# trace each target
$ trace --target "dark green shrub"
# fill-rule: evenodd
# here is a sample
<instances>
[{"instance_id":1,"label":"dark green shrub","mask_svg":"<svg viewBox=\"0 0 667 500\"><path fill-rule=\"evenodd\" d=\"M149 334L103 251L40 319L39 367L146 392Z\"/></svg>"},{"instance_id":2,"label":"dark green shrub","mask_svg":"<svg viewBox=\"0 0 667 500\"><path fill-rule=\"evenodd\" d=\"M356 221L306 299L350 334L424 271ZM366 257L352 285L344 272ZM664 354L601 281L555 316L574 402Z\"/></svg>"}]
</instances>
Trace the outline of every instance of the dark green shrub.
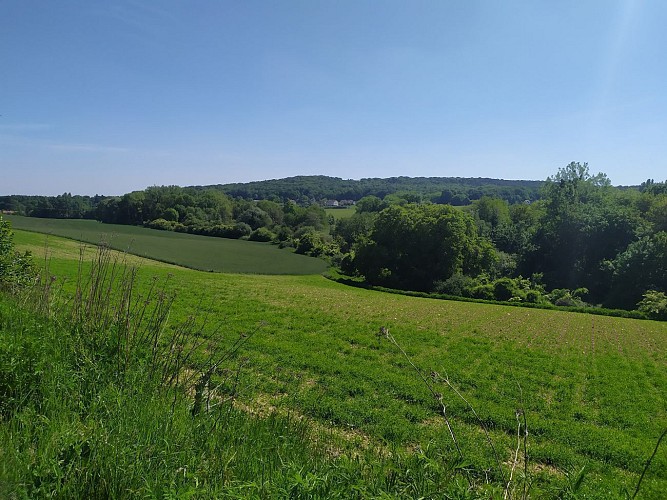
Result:
<instances>
[{"instance_id":1,"label":"dark green shrub","mask_svg":"<svg viewBox=\"0 0 667 500\"><path fill-rule=\"evenodd\" d=\"M253 230L269 225L272 222L270 217L265 211L260 208L256 206L252 206L240 214L238 218L238 221L246 224Z\"/></svg>"},{"instance_id":2,"label":"dark green shrub","mask_svg":"<svg viewBox=\"0 0 667 500\"><path fill-rule=\"evenodd\" d=\"M251 241L266 242L273 241L276 236L275 234L265 227L260 227L251 233L248 239Z\"/></svg>"},{"instance_id":3,"label":"dark green shrub","mask_svg":"<svg viewBox=\"0 0 667 500\"><path fill-rule=\"evenodd\" d=\"M179 212L175 209L170 207L170 208L165 209L162 214L162 219L166 220L167 221L172 221L177 222L179 219Z\"/></svg>"},{"instance_id":4,"label":"dark green shrub","mask_svg":"<svg viewBox=\"0 0 667 500\"><path fill-rule=\"evenodd\" d=\"M509 278L500 278L494 282L493 287L493 295L496 300L503 301L507 301L514 297L519 297L522 295L513 280Z\"/></svg>"},{"instance_id":5,"label":"dark green shrub","mask_svg":"<svg viewBox=\"0 0 667 500\"><path fill-rule=\"evenodd\" d=\"M577 295L573 295L573 293L568 289L562 288L564 289L555 289L550 292L547 296L548 300L552 303L557 306L578 307L582 307L586 305ZM583 290L578 289L577 292L583 294Z\"/></svg>"},{"instance_id":6,"label":"dark green shrub","mask_svg":"<svg viewBox=\"0 0 667 500\"><path fill-rule=\"evenodd\" d=\"M538 291L534 290L530 290L526 292L525 301L529 303L533 303L535 304L544 302L544 300L543 295Z\"/></svg>"},{"instance_id":7,"label":"dark green shrub","mask_svg":"<svg viewBox=\"0 0 667 500\"><path fill-rule=\"evenodd\" d=\"M474 298L486 300L495 300L494 290L494 286L491 284L480 285L475 287L472 291L472 297Z\"/></svg>"},{"instance_id":8,"label":"dark green shrub","mask_svg":"<svg viewBox=\"0 0 667 500\"><path fill-rule=\"evenodd\" d=\"M21 287L30 283L35 279L36 273L30 252L26 252L22 254L14 250L13 235L10 223L0 216L0 288L10 288Z\"/></svg>"},{"instance_id":9,"label":"dark green shrub","mask_svg":"<svg viewBox=\"0 0 667 500\"><path fill-rule=\"evenodd\" d=\"M167 230L171 231L174 230L175 222L166 220L164 218L160 218L145 223L144 226L153 229L163 230Z\"/></svg>"},{"instance_id":10,"label":"dark green shrub","mask_svg":"<svg viewBox=\"0 0 667 500\"><path fill-rule=\"evenodd\" d=\"M638 310L645 313L649 318L659 320L667 320L667 295L663 292L653 290L649 290L643 294L643 299L638 304Z\"/></svg>"},{"instance_id":11,"label":"dark green shrub","mask_svg":"<svg viewBox=\"0 0 667 500\"><path fill-rule=\"evenodd\" d=\"M474 289L479 283L473 278L460 273L456 273L449 278L443 281L439 281L434 284L434 291L437 293L447 294L456 296L467 297L471 297Z\"/></svg>"},{"instance_id":12,"label":"dark green shrub","mask_svg":"<svg viewBox=\"0 0 667 500\"><path fill-rule=\"evenodd\" d=\"M324 252L324 245L321 238L318 233L310 231L302 235L298 240L296 246L296 253L318 257Z\"/></svg>"}]
</instances>

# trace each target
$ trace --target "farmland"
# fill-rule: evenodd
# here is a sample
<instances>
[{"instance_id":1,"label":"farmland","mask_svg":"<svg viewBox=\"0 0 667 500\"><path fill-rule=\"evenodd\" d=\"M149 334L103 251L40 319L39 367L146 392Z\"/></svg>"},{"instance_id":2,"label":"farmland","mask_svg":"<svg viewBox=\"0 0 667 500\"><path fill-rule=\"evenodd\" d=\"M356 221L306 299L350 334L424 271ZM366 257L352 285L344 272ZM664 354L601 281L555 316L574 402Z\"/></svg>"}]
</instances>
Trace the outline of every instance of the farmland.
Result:
<instances>
[{"instance_id":1,"label":"farmland","mask_svg":"<svg viewBox=\"0 0 667 500\"><path fill-rule=\"evenodd\" d=\"M483 429L488 428L505 470L509 469L516 446L517 410L525 412L528 431L528 471L536 492L553 497L587 465L581 491L591 498L614 498L633 488L667 421L667 323L408 297L346 287L317 275L291 276L205 273L136 259L141 265L140 278L145 287L153 275L166 279L178 296L171 315L175 323L191 314L222 328L216 342L229 342L241 332L260 329L239 355L250 360L241 387L242 405L256 413L295 413L314 425L344 437L350 454L357 448L424 450L440 466L451 467L458 454L430 391L398 348L377 332L386 327L413 362L426 373L437 372L442 378L432 382L446 404L447 413L468 466L496 478L494 453L486 444ZM79 243L51 237L48 244L51 268L68 291L78 267ZM644 480L641 493L647 498L658 498L667 488L667 455L664 448L658 452ZM17 231L18 248L32 250L40 261L45 250L44 236ZM454 393L441 379L446 378L470 405Z\"/></svg>"},{"instance_id":2,"label":"farmland","mask_svg":"<svg viewBox=\"0 0 667 500\"><path fill-rule=\"evenodd\" d=\"M170 232L125 225L105 224L90 220L77 220L45 219L28 217L6 216L14 228L59 236L94 244L104 241L112 248L140 256L148 256L153 259L199 270L233 273L282 274L316 274L326 270L326 264L319 259L295 254L286 249L281 250L274 246L262 243Z\"/></svg>"}]
</instances>

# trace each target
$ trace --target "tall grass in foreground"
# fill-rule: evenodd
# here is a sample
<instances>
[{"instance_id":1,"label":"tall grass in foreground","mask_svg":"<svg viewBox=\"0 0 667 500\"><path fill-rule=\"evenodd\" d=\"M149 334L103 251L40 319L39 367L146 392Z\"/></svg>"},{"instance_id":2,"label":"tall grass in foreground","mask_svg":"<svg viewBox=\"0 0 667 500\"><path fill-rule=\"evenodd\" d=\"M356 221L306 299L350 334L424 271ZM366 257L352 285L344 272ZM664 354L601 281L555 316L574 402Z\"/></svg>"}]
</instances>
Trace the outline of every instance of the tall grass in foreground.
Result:
<instances>
[{"instance_id":1,"label":"tall grass in foreground","mask_svg":"<svg viewBox=\"0 0 667 500\"><path fill-rule=\"evenodd\" d=\"M187 498L390 498L524 498L575 498L586 474L578 470L546 485L525 482L518 459L528 456L525 439L521 458L521 433L528 425L518 423L513 461L496 464L496 470L475 468L464 454L450 454L429 442L414 443L407 449L370 440L363 445L285 410L255 417L234 404L239 381L249 375L240 368L253 361L239 359L239 347L253 340L254 324L249 333L225 343L219 342L225 326L214 328L196 313L173 326L168 319L174 300L169 280L153 280L149 286L137 286L139 273L102 248L91 262L80 261L78 278L69 297L49 276L34 290L18 298L0 294L0 498ZM442 406L433 408L444 413L445 399L436 398ZM435 373L426 381L443 382ZM480 431L479 445L484 447L484 436Z\"/></svg>"},{"instance_id":2,"label":"tall grass in foreground","mask_svg":"<svg viewBox=\"0 0 667 500\"><path fill-rule=\"evenodd\" d=\"M237 355L240 346L251 340L252 334L243 335L224 350L217 348L206 321L193 316L180 325L168 325L169 311L174 299L166 282L155 281L141 294L136 286L137 273L103 247L87 267L82 260L74 294L66 298L50 276L19 298L0 294L0 498L123 498L128 497L177 498L268 497L283 498L456 497L493 495L494 485L466 483L454 467L428 447L411 453L373 448L345 450L345 441L288 413L257 417L235 408L233 402L242 362Z\"/></svg>"}]
</instances>

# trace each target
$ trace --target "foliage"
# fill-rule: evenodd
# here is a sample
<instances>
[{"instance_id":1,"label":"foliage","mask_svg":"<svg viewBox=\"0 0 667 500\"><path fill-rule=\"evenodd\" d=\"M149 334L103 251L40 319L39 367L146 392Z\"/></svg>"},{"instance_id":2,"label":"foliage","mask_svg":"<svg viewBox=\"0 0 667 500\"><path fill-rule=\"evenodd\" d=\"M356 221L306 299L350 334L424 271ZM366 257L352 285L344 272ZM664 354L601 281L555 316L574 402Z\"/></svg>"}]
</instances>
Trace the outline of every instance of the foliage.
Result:
<instances>
[{"instance_id":1,"label":"foliage","mask_svg":"<svg viewBox=\"0 0 667 500\"><path fill-rule=\"evenodd\" d=\"M33 265L31 253L27 251L21 253L14 250L14 235L9 221L0 216L0 288L9 288L11 289L24 287L33 282L36 276L36 270Z\"/></svg>"},{"instance_id":2,"label":"foliage","mask_svg":"<svg viewBox=\"0 0 667 500\"><path fill-rule=\"evenodd\" d=\"M513 203L537 199L540 182L534 181L517 181L482 178L439 177L394 177L385 179L369 178L354 180L323 176L299 176L287 178L238 184L219 185L215 187L232 196L248 199L269 199L274 198L281 201L293 200L301 204L308 204L315 201L329 199L358 201L367 196L373 196L381 200L387 196L395 194L407 202L418 202L424 199L445 204L453 203L467 204L486 195L501 198Z\"/></svg>"},{"instance_id":3,"label":"foliage","mask_svg":"<svg viewBox=\"0 0 667 500\"><path fill-rule=\"evenodd\" d=\"M614 285L610 299L610 303L623 307L632 307L638 302L645 291L652 290L667 292L667 232L663 231L643 237L631 243L626 250L618 254L615 259L608 263Z\"/></svg>"},{"instance_id":4,"label":"foliage","mask_svg":"<svg viewBox=\"0 0 667 500\"><path fill-rule=\"evenodd\" d=\"M475 287L479 285L479 280L470 276L465 275L461 273L456 273L445 280L436 281L434 284L434 290L436 293L462 297L472 297L472 292Z\"/></svg>"},{"instance_id":5,"label":"foliage","mask_svg":"<svg viewBox=\"0 0 667 500\"><path fill-rule=\"evenodd\" d=\"M396 195L384 197L366 196L357 205L357 214L346 221L337 221L332 233L342 252L349 255L341 260L346 272L364 275L369 283L402 289L433 290L436 283L443 292L489 300L501 298L539 303L547 300L571 307L586 307L581 297L570 291L587 288L586 301L604 306L633 308L646 288L666 289L662 279L664 263L660 230L664 225L664 195L659 189L645 188L641 194L638 190L612 188L605 174L589 174L588 164L572 162L543 184L540 202L511 204L504 200L483 195L463 210L472 216L478 237L469 248L469 261L478 265L460 271L475 281L480 272L492 280L482 280L461 290L460 283L447 282L456 272L442 272L437 266L442 253L430 252L423 240L408 232L397 219L384 225L390 227L382 244L378 244L377 237L382 235L377 228L382 210L411 207L406 199ZM528 296L526 288L509 286L515 278L540 274L546 288L557 291L550 297L541 290L534 290ZM432 271L436 272L433 281L418 276ZM441 244L440 236L434 235L431 247ZM421 255L414 246L424 251ZM558 290L566 290L560 296Z\"/></svg>"},{"instance_id":6,"label":"foliage","mask_svg":"<svg viewBox=\"0 0 667 500\"><path fill-rule=\"evenodd\" d=\"M637 212L616 202L612 195L606 179L602 173L591 177L586 164L572 163L564 169L560 169L554 180L548 180L543 189L545 211L539 223L534 239L534 247L524 257L520 270L527 274L543 272L546 283L553 288L576 288L584 285L591 289L594 300L603 300L607 293L609 276L602 273L601 262L612 258L632 242L640 224Z\"/></svg>"},{"instance_id":7,"label":"foliage","mask_svg":"<svg viewBox=\"0 0 667 500\"><path fill-rule=\"evenodd\" d=\"M389 203L385 202L378 197L374 195L368 195L359 200L356 204L356 209L358 214L364 213L379 212L389 206Z\"/></svg>"},{"instance_id":8,"label":"foliage","mask_svg":"<svg viewBox=\"0 0 667 500\"><path fill-rule=\"evenodd\" d=\"M526 302L534 304L538 304L546 302L548 296L545 295L543 286L537 277L526 279L520 276L513 278L503 277L493 280L487 275L480 275L475 278L461 274L455 274L449 279L436 283L435 293L445 294L462 297L509 302Z\"/></svg>"},{"instance_id":9,"label":"foliage","mask_svg":"<svg viewBox=\"0 0 667 500\"><path fill-rule=\"evenodd\" d=\"M471 218L452 207L436 205L392 205L378 214L369 237L361 240L355 247L354 267L371 283L416 290L431 290L435 281L447 279L457 272L467 272L481 268L487 260L493 260L492 249L483 246L477 235Z\"/></svg>"},{"instance_id":10,"label":"foliage","mask_svg":"<svg viewBox=\"0 0 667 500\"><path fill-rule=\"evenodd\" d=\"M538 303L548 299L543 292L533 291L529 298L522 288L509 289L510 280L496 284L492 281L541 274L546 290L589 289L585 301L598 306L633 309L646 290L666 291L663 235L667 226L667 193L663 184L648 180L637 188L613 188L605 174L591 174L586 163L571 162L543 183L454 178L397 178L349 181L321 176L306 176L237 185L200 187L157 186L115 197L80 198L66 193L57 197L0 197L0 206L34 215L40 213L54 217L95 217L107 223L141 225L156 229L207 236L277 242L280 247L293 247L300 253L326 257L333 265L341 265L344 272L366 277L370 284L419 290L433 290L435 282L445 282L458 272L476 280L481 274L489 279L466 291L467 295L490 300L499 297ZM391 229L379 214L400 208L415 214L415 206L430 206L433 202L468 205L459 209L466 217L466 235L459 239L441 235L441 216L420 217ZM356 200L356 211L345 209L346 219L323 209L321 205L329 198ZM584 307L581 298L571 294L554 299L572 307Z\"/></svg>"},{"instance_id":11,"label":"foliage","mask_svg":"<svg viewBox=\"0 0 667 500\"><path fill-rule=\"evenodd\" d=\"M667 296L664 292L660 292L653 290L648 290L643 295L643 299L638 304L638 310L646 313L650 318L660 320L667 320Z\"/></svg>"},{"instance_id":12,"label":"foliage","mask_svg":"<svg viewBox=\"0 0 667 500\"><path fill-rule=\"evenodd\" d=\"M261 227L266 227L272 223L271 217L263 210L257 206L254 206L249 208L244 211L238 216L237 221L243 223L247 224L253 231Z\"/></svg>"},{"instance_id":13,"label":"foliage","mask_svg":"<svg viewBox=\"0 0 667 500\"><path fill-rule=\"evenodd\" d=\"M553 289L547 296L548 300L555 305L559 306L574 307L582 307L586 305L581 299L581 294L578 294L567 289Z\"/></svg>"},{"instance_id":14,"label":"foliage","mask_svg":"<svg viewBox=\"0 0 667 500\"><path fill-rule=\"evenodd\" d=\"M276 238L275 234L265 227L260 227L251 233L248 237L249 241L268 242L272 241Z\"/></svg>"},{"instance_id":15,"label":"foliage","mask_svg":"<svg viewBox=\"0 0 667 500\"><path fill-rule=\"evenodd\" d=\"M355 243L361 238L369 235L373 227L376 217L374 213L366 212L358 212L348 218L338 220L332 230L332 234L339 244L340 250L345 253L350 252Z\"/></svg>"}]
</instances>

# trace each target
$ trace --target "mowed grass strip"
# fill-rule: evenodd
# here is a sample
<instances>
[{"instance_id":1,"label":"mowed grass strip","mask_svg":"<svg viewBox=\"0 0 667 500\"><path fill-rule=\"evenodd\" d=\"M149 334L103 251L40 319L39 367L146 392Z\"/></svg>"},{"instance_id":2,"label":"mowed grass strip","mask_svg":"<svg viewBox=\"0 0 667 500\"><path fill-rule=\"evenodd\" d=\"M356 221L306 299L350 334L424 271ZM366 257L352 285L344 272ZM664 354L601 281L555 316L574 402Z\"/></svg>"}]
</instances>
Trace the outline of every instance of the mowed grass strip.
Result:
<instances>
[{"instance_id":1,"label":"mowed grass strip","mask_svg":"<svg viewBox=\"0 0 667 500\"><path fill-rule=\"evenodd\" d=\"M104 241L112 248L143 257L199 270L232 273L305 275L310 274L319 274L326 270L327 264L320 259L296 254L287 249L279 249L275 246L265 243L219 238L157 230L134 226L106 224L89 220L48 219L14 216L6 216L14 229L30 231L54 235L94 244Z\"/></svg>"},{"instance_id":2,"label":"mowed grass strip","mask_svg":"<svg viewBox=\"0 0 667 500\"><path fill-rule=\"evenodd\" d=\"M529 467L537 491L549 498L586 464L589 470L580 492L587 498L620 498L624 489L631 492L667 421L667 323L595 316L584 314L407 297L347 287L318 276L266 276L215 274L145 264L140 272L147 284L152 276L172 275L172 288L179 294L172 315L174 322L193 314L222 327L218 342L230 342L240 333L264 325L241 354L251 361L251 373L244 377L242 392L246 405L300 414L350 435L352 444L365 440L408 449L435 447L444 460L456 461L456 452L436 402L404 357L376 332L386 326L426 375L433 370L448 378L475 409L489 430L506 467L512 463L516 446L516 410L523 409L527 415ZM447 410L465 457L476 467L494 476L495 462L478 422L465 403L442 383L435 388L444 395ZM663 447L656 455L642 485L642 498L662 498L667 488L667 450ZM76 275L78 250L75 242L64 242L72 247L72 255L54 254L52 268L58 268L64 277Z\"/></svg>"}]
</instances>

